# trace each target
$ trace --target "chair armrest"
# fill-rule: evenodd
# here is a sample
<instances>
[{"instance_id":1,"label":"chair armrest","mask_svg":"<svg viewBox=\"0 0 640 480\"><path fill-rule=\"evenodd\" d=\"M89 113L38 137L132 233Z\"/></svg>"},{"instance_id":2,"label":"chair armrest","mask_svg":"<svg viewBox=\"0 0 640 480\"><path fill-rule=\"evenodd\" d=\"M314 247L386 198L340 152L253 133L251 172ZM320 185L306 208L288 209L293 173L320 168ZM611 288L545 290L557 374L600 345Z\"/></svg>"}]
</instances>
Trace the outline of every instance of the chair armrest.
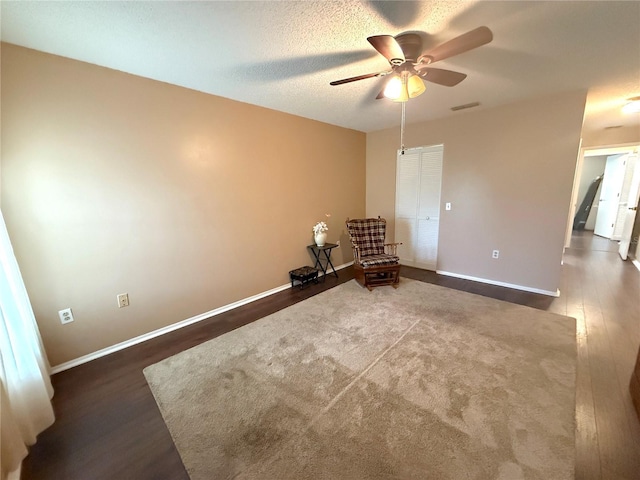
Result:
<instances>
[{"instance_id":1,"label":"chair armrest","mask_svg":"<svg viewBox=\"0 0 640 480\"><path fill-rule=\"evenodd\" d=\"M352 244L352 247L354 259L354 263L359 264L360 262L360 254L359 249L357 245Z\"/></svg>"},{"instance_id":2,"label":"chair armrest","mask_svg":"<svg viewBox=\"0 0 640 480\"><path fill-rule=\"evenodd\" d=\"M401 242L398 242L394 243L390 243L384 244L385 250L387 254L393 255L397 255L397 246L404 244Z\"/></svg>"}]
</instances>

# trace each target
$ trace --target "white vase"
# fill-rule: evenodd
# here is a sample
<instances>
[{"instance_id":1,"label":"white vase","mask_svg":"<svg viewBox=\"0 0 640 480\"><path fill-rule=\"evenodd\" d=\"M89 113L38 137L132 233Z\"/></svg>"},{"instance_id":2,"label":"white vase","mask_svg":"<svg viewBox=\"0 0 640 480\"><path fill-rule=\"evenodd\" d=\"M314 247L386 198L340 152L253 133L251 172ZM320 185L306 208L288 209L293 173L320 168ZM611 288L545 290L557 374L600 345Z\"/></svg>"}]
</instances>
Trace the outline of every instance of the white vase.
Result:
<instances>
[{"instance_id":1,"label":"white vase","mask_svg":"<svg viewBox=\"0 0 640 480\"><path fill-rule=\"evenodd\" d=\"M325 232L321 232L314 235L314 239L317 246L321 247L325 245L326 241L327 233Z\"/></svg>"}]
</instances>

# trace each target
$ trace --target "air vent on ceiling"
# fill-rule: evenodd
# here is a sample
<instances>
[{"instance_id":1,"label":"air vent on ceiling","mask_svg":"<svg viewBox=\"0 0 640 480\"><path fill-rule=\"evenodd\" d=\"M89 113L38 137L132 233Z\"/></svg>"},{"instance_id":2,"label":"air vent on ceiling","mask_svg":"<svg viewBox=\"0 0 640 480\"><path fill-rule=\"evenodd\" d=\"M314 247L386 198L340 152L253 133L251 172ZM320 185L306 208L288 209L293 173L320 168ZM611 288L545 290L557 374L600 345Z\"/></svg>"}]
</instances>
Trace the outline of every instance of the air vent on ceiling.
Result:
<instances>
[{"instance_id":1,"label":"air vent on ceiling","mask_svg":"<svg viewBox=\"0 0 640 480\"><path fill-rule=\"evenodd\" d=\"M474 102L470 103L453 107L451 107L452 112L453 111L455 111L472 108L479 106L481 104L478 102Z\"/></svg>"}]
</instances>

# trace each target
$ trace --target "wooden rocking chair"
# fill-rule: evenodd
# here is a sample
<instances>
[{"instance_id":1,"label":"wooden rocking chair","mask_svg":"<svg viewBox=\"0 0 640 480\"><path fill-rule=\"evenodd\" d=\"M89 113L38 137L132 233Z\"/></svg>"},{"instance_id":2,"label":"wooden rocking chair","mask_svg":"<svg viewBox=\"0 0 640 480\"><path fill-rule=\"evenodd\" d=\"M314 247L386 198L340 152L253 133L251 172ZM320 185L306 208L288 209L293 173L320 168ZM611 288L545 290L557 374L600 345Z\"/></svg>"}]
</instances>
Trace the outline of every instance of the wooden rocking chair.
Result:
<instances>
[{"instance_id":1,"label":"wooden rocking chair","mask_svg":"<svg viewBox=\"0 0 640 480\"><path fill-rule=\"evenodd\" d=\"M386 220L379 217L377 218L355 219L347 219L346 224L353 250L355 277L356 281L371 291L373 287L390 285L397 289L399 282L400 265L396 247L402 243L385 244Z\"/></svg>"}]
</instances>

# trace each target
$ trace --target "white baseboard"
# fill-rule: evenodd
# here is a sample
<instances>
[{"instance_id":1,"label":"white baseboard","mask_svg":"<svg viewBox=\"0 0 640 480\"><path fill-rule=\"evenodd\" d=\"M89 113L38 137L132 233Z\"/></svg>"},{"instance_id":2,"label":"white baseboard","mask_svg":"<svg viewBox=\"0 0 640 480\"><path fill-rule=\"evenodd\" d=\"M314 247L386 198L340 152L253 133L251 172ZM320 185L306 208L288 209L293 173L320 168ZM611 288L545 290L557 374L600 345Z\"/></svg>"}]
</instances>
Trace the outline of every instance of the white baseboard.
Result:
<instances>
[{"instance_id":1,"label":"white baseboard","mask_svg":"<svg viewBox=\"0 0 640 480\"><path fill-rule=\"evenodd\" d=\"M482 283L505 287L528 292L541 294L556 297L560 296L560 290L552 291L539 289L535 288L486 279L482 278L459 274L445 271L437 270L436 273L443 275L474 281Z\"/></svg>"},{"instance_id":2,"label":"white baseboard","mask_svg":"<svg viewBox=\"0 0 640 480\"><path fill-rule=\"evenodd\" d=\"M640 260L637 259L633 259L632 262L632 263L640 272Z\"/></svg>"},{"instance_id":3,"label":"white baseboard","mask_svg":"<svg viewBox=\"0 0 640 480\"><path fill-rule=\"evenodd\" d=\"M287 283L278 287L226 305L167 326L111 346L55 366L51 368L51 373L55 374L127 348L143 342L212 317L247 304L274 294L291 288L291 284ZM353 261L337 266L334 270L341 270L353 264ZM323 276L321 271L319 277Z\"/></svg>"}]
</instances>

